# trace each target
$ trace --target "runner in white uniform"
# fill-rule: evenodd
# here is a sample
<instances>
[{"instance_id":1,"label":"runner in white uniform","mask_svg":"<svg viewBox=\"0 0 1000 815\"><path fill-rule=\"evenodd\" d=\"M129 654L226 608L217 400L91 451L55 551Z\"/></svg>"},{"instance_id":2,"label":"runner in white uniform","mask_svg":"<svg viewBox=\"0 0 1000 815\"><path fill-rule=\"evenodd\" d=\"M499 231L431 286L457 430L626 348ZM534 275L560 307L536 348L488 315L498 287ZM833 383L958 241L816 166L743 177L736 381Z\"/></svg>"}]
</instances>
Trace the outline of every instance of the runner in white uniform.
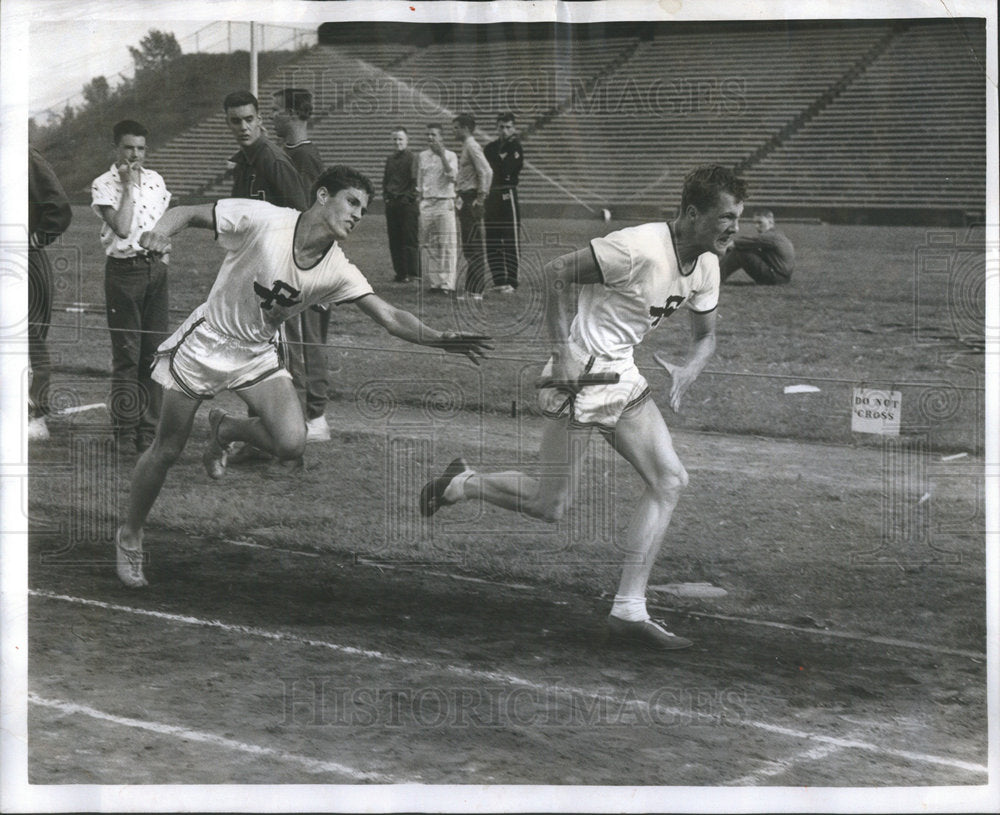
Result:
<instances>
[{"instance_id":1,"label":"runner in white uniform","mask_svg":"<svg viewBox=\"0 0 1000 815\"><path fill-rule=\"evenodd\" d=\"M142 567L142 529L170 468L183 451L201 402L226 389L236 392L252 410L254 418L240 419L214 408L209 414L210 440L202 459L210 475L217 479L225 473L226 447L233 441L245 441L284 460L301 457L306 439L305 419L289 375L281 365L275 340L282 322L314 304L338 304L350 302L393 335L410 342L463 354L477 364L489 348L488 338L437 331L375 295L367 280L345 257L338 243L347 237L365 213L374 189L366 176L344 166L327 169L312 186L313 205L303 213L258 201L238 199L168 210L152 231L142 234L139 245L153 253L168 253L172 236L186 227L213 229L227 254L208 298L159 349L153 377L164 386L164 400L154 444L139 458L133 475L126 520L116 533L118 576L127 586L147 586Z\"/></svg>"},{"instance_id":2,"label":"runner in white uniform","mask_svg":"<svg viewBox=\"0 0 1000 815\"><path fill-rule=\"evenodd\" d=\"M249 199L224 199L215 204L213 214L217 241L228 251L206 302L197 308L160 348L153 378L167 389L178 389L195 398L210 398L223 389L239 390L271 376L291 377L281 363L275 339L281 324L314 304L329 305L351 302L374 292L363 274L347 259L338 243L333 243L323 257L309 269L300 268L293 257L292 247L300 212ZM207 352L217 358L213 365L206 364Z\"/></svg>"},{"instance_id":3,"label":"runner in white uniform","mask_svg":"<svg viewBox=\"0 0 1000 815\"><path fill-rule=\"evenodd\" d=\"M691 641L668 632L662 623L650 619L644 600L648 579L677 501L689 478L676 453L662 415L649 396L649 385L633 363L633 348L683 304L690 315L692 342L684 365L675 365L656 357L672 378L668 404L678 412L682 398L715 350L715 313L719 291L719 258L737 231L747 185L727 168L713 165L697 169L686 176L679 215L672 223L654 223L625 229L592 241L589 247L553 260L544 269L552 286L546 309L546 320L554 345L553 353L540 379L576 383L582 374L619 373L618 384L583 387L542 388L539 399L544 414L549 417L540 448L540 478L530 478L519 472L478 474L459 458L423 488L420 511L429 516L445 505L478 498L498 506L551 522L561 519L570 505L593 427L636 469L646 485L624 541L626 560L607 626L611 637L663 649L690 647ZM572 285L580 286L577 309L571 315Z\"/></svg>"}]
</instances>

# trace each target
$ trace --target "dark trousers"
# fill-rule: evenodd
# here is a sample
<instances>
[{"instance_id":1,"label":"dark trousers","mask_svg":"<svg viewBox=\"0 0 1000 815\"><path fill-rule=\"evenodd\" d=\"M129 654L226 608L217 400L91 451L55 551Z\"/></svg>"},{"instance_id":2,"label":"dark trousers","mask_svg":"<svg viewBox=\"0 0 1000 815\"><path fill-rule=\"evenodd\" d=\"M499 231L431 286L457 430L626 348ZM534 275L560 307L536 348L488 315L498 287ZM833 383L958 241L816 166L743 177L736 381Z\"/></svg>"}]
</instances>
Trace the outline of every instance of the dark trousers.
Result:
<instances>
[{"instance_id":1,"label":"dark trousers","mask_svg":"<svg viewBox=\"0 0 1000 815\"><path fill-rule=\"evenodd\" d=\"M491 190L486 202L485 219L487 254L491 274L495 286L510 285L516 288L518 283L520 213L516 188Z\"/></svg>"},{"instance_id":2,"label":"dark trousers","mask_svg":"<svg viewBox=\"0 0 1000 815\"><path fill-rule=\"evenodd\" d=\"M787 284L790 280L790 274L785 274L772 267L759 255L753 252L730 248L720 260L720 272L721 280L725 281L729 276L741 268L759 285L780 285Z\"/></svg>"},{"instance_id":3,"label":"dark trousers","mask_svg":"<svg viewBox=\"0 0 1000 815\"><path fill-rule=\"evenodd\" d=\"M324 415L328 399L329 384L326 343L328 336L331 313L329 309L317 310L310 308L284 322L284 349L286 362L307 421Z\"/></svg>"},{"instance_id":4,"label":"dark trousers","mask_svg":"<svg viewBox=\"0 0 1000 815\"><path fill-rule=\"evenodd\" d=\"M112 384L109 408L115 437L129 439L135 436L149 439L154 435L162 400L162 388L150 378L155 349L168 337L168 290L166 266L158 260L137 257L125 259L108 257L105 272L105 287L107 318L111 335L112 357Z\"/></svg>"},{"instance_id":5,"label":"dark trousers","mask_svg":"<svg viewBox=\"0 0 1000 815\"><path fill-rule=\"evenodd\" d=\"M419 207L416 201L396 201L386 203L385 210L390 253L396 281L400 281L410 277L419 277Z\"/></svg>"},{"instance_id":6,"label":"dark trousers","mask_svg":"<svg viewBox=\"0 0 1000 815\"><path fill-rule=\"evenodd\" d=\"M485 231L482 217L473 213L473 207L476 197L476 192L460 192L462 204L458 212L461 244L466 263L465 290L480 294L485 290L486 274L486 254Z\"/></svg>"},{"instance_id":7,"label":"dark trousers","mask_svg":"<svg viewBox=\"0 0 1000 815\"><path fill-rule=\"evenodd\" d=\"M44 250L30 246L28 262L29 301L28 306L28 319L29 358L32 373L29 391L29 416L33 418L44 416L49 412L48 397L51 369L51 362L46 340L51 320L52 298L52 276L51 267Z\"/></svg>"}]
</instances>

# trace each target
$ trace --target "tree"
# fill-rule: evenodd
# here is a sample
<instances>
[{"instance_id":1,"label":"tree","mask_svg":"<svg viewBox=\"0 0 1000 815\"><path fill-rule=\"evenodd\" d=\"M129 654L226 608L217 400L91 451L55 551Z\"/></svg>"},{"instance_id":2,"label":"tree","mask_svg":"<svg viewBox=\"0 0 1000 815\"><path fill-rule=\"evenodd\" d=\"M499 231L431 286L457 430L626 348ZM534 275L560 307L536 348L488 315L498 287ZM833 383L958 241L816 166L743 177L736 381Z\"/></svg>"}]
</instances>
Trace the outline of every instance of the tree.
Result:
<instances>
[{"instance_id":1,"label":"tree","mask_svg":"<svg viewBox=\"0 0 1000 815\"><path fill-rule=\"evenodd\" d=\"M148 33L140 42L140 48L128 47L133 60L137 76L148 71L159 72L182 54L182 50L173 33L151 29Z\"/></svg>"},{"instance_id":2,"label":"tree","mask_svg":"<svg viewBox=\"0 0 1000 815\"><path fill-rule=\"evenodd\" d=\"M90 109L96 110L107 104L110 98L110 88L107 79L103 76L97 76L91 82L86 84L83 89L83 95Z\"/></svg>"}]
</instances>

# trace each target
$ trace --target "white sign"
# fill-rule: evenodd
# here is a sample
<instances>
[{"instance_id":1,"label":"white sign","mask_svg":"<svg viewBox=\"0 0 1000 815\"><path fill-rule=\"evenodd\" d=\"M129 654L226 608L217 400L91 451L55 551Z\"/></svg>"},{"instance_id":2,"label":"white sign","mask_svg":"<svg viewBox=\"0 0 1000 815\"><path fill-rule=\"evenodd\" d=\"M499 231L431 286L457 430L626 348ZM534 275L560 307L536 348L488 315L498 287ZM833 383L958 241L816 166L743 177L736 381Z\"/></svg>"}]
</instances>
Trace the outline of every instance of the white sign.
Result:
<instances>
[{"instance_id":1,"label":"white sign","mask_svg":"<svg viewBox=\"0 0 1000 815\"><path fill-rule=\"evenodd\" d=\"M901 392L861 388L854 388L851 408L852 412L851 430L857 432L894 436L899 436L901 405Z\"/></svg>"}]
</instances>

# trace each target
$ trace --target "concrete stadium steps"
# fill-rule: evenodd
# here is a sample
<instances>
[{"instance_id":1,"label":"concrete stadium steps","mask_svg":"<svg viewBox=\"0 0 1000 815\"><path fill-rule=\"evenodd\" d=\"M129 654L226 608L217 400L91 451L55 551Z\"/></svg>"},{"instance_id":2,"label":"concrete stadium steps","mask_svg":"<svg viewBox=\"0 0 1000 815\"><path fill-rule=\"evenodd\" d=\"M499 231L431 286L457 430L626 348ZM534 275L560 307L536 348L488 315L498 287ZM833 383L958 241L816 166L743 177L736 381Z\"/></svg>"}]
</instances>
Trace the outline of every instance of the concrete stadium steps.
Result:
<instances>
[{"instance_id":1,"label":"concrete stadium steps","mask_svg":"<svg viewBox=\"0 0 1000 815\"><path fill-rule=\"evenodd\" d=\"M258 95L265 124L269 122L271 106L270 96L274 92L288 86L309 88L314 94L314 130L333 108L356 91L355 84L359 75L356 65L360 58L373 65L388 66L404 60L417 49L413 46L394 44L370 46L315 46L296 60L283 66L275 75L261 82ZM162 174L175 198L191 195L204 195L210 197L224 197L231 190L231 180L227 175L227 159L236 152L237 147L226 125L220 99L218 116L207 119L169 143L149 153L149 165ZM328 155L320 144L322 155Z\"/></svg>"},{"instance_id":2,"label":"concrete stadium steps","mask_svg":"<svg viewBox=\"0 0 1000 815\"><path fill-rule=\"evenodd\" d=\"M986 146L984 76L959 26L915 25L899 35L882 56L840 94L831 104L747 173L755 192L755 197L774 206L845 204L860 206L965 207L974 212L985 206L984 160ZM967 59L955 59L963 52Z\"/></svg>"},{"instance_id":3,"label":"concrete stadium steps","mask_svg":"<svg viewBox=\"0 0 1000 815\"><path fill-rule=\"evenodd\" d=\"M555 203L566 200L559 187L570 189L586 203L658 205L678 197L684 174L694 166L708 162L736 164L759 147L820 96L855 62L888 32L888 27L846 25L835 28L796 29L793 33L752 29L724 34L725 48L720 48L720 36L710 32L663 33L640 45L630 59L532 137L525 150L534 163L545 168L548 179L530 172L522 176L522 199Z\"/></svg>"},{"instance_id":4,"label":"concrete stadium steps","mask_svg":"<svg viewBox=\"0 0 1000 815\"><path fill-rule=\"evenodd\" d=\"M450 150L458 148L451 136L451 118L460 111L471 111L479 120L479 140L484 143L494 138L494 117L501 110L514 110L521 127L530 127L535 117L548 112L579 83L583 83L621 53L635 46L636 38L613 38L596 43L555 44L534 42L452 46L434 45L408 52L405 62L395 59L396 68L391 74L353 52L338 48L320 54L326 61L323 75L353 76L353 92L337 97L319 95L324 103L336 102L335 108L315 117L310 136L327 164L348 163L371 176L379 189L386 156L391 152L390 131L401 124L409 129L412 149L425 148L425 125L432 121L443 123ZM229 185L223 179L203 190L210 197L225 195ZM546 77L559 77L557 84Z\"/></svg>"},{"instance_id":5,"label":"concrete stadium steps","mask_svg":"<svg viewBox=\"0 0 1000 815\"><path fill-rule=\"evenodd\" d=\"M633 37L610 37L597 41L562 40L443 45L428 46L407 63L405 71L398 73L399 78L422 91L429 102L437 102L455 113L470 112L492 133L496 113L506 111L514 112L521 130L530 128L535 120L553 110L578 87L597 76L619 55L630 51L638 41Z\"/></svg>"},{"instance_id":6,"label":"concrete stadium steps","mask_svg":"<svg viewBox=\"0 0 1000 815\"><path fill-rule=\"evenodd\" d=\"M899 32L890 24L819 23L775 31L752 27L716 31L658 28L645 40L625 36L595 41L526 41L414 45L396 44L316 46L261 85L265 119L270 115L269 93L287 84L311 88L316 106L311 134L327 164L350 163L370 175L379 187L391 129L401 124L410 130L412 148L423 149L427 121L443 122L452 149L450 117L463 109L478 116L481 142L492 138L495 112L513 108L524 136L527 163L521 178L521 200L530 205L565 205L577 200L593 207L674 205L686 171L701 163L745 164L756 201L776 206L913 206L975 209L983 197L984 181L974 170L984 165L983 73L973 61L955 57L983 39L979 28L915 23ZM227 196L231 182L224 176L225 160L236 151L221 112L150 155L150 166L162 172L175 195Z\"/></svg>"}]
</instances>

